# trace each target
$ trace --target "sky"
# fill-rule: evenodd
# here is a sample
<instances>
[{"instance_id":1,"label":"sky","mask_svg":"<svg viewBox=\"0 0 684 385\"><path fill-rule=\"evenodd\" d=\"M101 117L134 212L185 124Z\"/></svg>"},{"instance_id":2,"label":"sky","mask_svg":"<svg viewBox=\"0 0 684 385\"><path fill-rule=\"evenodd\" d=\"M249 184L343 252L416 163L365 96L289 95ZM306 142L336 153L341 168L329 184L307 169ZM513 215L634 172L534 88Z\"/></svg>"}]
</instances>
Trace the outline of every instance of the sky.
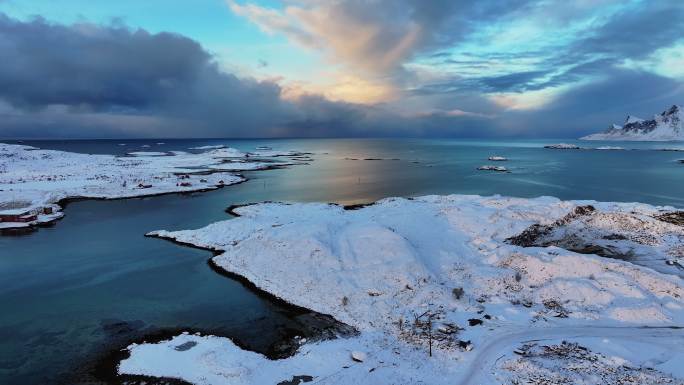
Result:
<instances>
[{"instance_id":1,"label":"sky","mask_svg":"<svg viewBox=\"0 0 684 385\"><path fill-rule=\"evenodd\" d=\"M267 1L243 0L117 0L0 0L0 138L224 137L522 137L569 138L603 130L613 123L622 123L628 113L648 118L674 104L684 104L684 0L506 0L271 0Z\"/></svg>"}]
</instances>

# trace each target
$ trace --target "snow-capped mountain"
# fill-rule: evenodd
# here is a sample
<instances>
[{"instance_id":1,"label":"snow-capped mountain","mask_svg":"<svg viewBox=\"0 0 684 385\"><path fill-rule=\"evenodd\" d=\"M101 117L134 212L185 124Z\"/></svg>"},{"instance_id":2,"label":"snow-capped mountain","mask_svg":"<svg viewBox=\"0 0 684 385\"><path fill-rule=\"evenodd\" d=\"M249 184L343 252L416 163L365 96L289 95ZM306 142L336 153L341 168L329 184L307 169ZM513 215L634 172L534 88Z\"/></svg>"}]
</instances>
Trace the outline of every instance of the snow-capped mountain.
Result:
<instances>
[{"instance_id":1,"label":"snow-capped mountain","mask_svg":"<svg viewBox=\"0 0 684 385\"><path fill-rule=\"evenodd\" d=\"M621 140L644 141L684 141L684 129L682 107L678 105L674 105L661 113L656 115L651 119L645 120L629 115L622 127L614 124L607 130L601 133L593 134L580 138L582 140Z\"/></svg>"}]
</instances>

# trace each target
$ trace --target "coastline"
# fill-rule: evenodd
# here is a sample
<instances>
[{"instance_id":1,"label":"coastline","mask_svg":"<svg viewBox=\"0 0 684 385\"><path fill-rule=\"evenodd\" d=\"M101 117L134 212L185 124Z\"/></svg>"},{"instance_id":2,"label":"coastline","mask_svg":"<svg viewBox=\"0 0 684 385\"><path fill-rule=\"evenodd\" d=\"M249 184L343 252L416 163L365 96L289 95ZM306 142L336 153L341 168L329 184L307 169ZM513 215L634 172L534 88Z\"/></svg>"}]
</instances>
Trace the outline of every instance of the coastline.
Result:
<instances>
[{"instance_id":1,"label":"coastline","mask_svg":"<svg viewBox=\"0 0 684 385\"><path fill-rule=\"evenodd\" d=\"M378 218L387 218L382 220L390 220L388 216L390 212L395 212L397 208L399 211L397 213L403 211L400 208L405 206L411 213L416 213L410 209L412 204L428 208L430 204L439 202L444 199L445 208L454 209L458 211L460 206L449 206L448 202L463 202L467 207L467 201L478 202L478 199L484 202L491 202L492 208L497 207L500 204L496 203L499 200L509 205L514 203L530 209L544 212L548 211L546 205L554 205L556 201L551 198L535 198L530 200L520 198L488 197L476 197L476 196L420 197L413 199L397 199L397 198L386 199L369 204L347 207L329 204L278 204L278 203L247 204L240 207L230 206L226 211L239 217L227 221L219 222L197 231L176 231L171 233L163 232L153 232L149 234L151 236L159 236L179 243L190 243L201 248L213 249L215 253L217 249L223 250L223 254L219 254L212 259L212 263L224 270L229 271L231 274L236 274L260 289L295 305L332 315L334 318L355 327L360 331L360 336L333 343L304 344L301 351L287 360L299 368L308 368L306 373L296 373L289 370L287 365L281 362L264 361L239 348L239 346L232 348L230 343L221 338L214 338L210 336L177 336L171 339L156 344L133 345L128 348L131 351L132 357L122 363L123 366L120 366L120 373L146 373L159 375L163 373L173 373L172 377L190 379L195 377L184 377L182 367L186 365L192 365L194 355L184 356L176 353L165 353L170 345L189 342L198 346L203 346L204 355L214 351L220 345L225 364L238 371L233 374L246 372L240 376L246 376L243 381L260 381L266 378L273 380L280 377L287 377L290 374L292 375L304 374L313 376L313 378L332 374L326 370L332 370L330 366L344 365L344 361L339 362L340 359L343 359L344 354L348 354L350 348L359 349L364 349L371 358L368 359L376 364L390 358L385 355L387 351L398 350L402 352L402 358L393 360L393 365L399 365L400 368L405 366L407 357L405 355L412 357L416 350L419 352L426 348L426 341L420 335L412 332L407 335L401 333L397 337L395 330L396 326L391 326L394 321L388 323L377 318L367 311L364 303L373 303L373 313L386 314L392 318L397 316L391 316L396 310L392 310L394 306L399 306L399 309L406 305L401 302L395 305L384 304L390 297L400 298L406 294L400 294L402 291L392 294L392 289L382 285L382 277L385 274L381 265L377 265L379 270L376 273L380 281L373 279L376 283L370 288L366 297L358 297L359 294L352 294L345 287L343 282L339 288L348 300L342 302L343 308L339 304L332 304L326 299L329 294L325 284L326 279L323 279L323 283L317 283L319 280L309 281L309 274L318 274L319 271L317 266L319 263L327 264L325 262L306 261L307 266L301 266L301 273L298 266L288 262L284 265L276 260L257 256L258 254L247 252L247 260L240 257L240 254L234 254L232 250L249 250L252 246L244 244L248 242L258 249L261 256L263 252L274 257L276 254L271 254L274 250L270 249L280 242L285 242L290 245L282 250L288 250L285 255L279 254L279 257L287 259L298 255L307 255L307 244L311 242L308 237L312 236L308 233L311 230L305 230L307 227L317 222L318 214L332 215L331 221L337 222L349 215L354 215L348 219L370 214L364 212L370 210L380 216ZM521 329L517 329L514 325L521 327L526 324L532 328L529 335L525 334L526 337L533 338L536 329L540 334L543 330L553 331L550 335L563 337L567 335L562 332L563 328L568 328L570 326L586 331L587 337L591 334L591 330L598 330L603 327L604 328L635 326L636 330L645 326L659 325L664 322L663 326L676 331L679 326L677 323L668 325L668 322L654 314L647 317L656 317L651 319L655 324L650 323L644 319L643 321L620 321L620 320L609 321L610 317L627 317L628 320L633 316L628 312L637 311L638 317L646 316L650 310L645 313L641 310L627 310L627 308L612 313L606 310L605 313L601 311L595 315L604 314L599 317L607 317L604 321L592 320L593 316L588 319L590 323L579 321L588 315L583 315L583 305L570 305L563 300L562 297L557 300L563 305L552 305L551 302L531 306L534 313L542 314L542 320L552 329L548 329L532 322L531 324L528 323L536 318L529 318L529 321L524 321L526 316L515 322L507 327L502 324L501 311L508 307L504 304L493 305L498 303L496 296L503 295L502 293L508 293L506 296L514 295L502 288L505 292L485 294L487 291L481 294L467 294L470 299L470 305L459 305L449 300L443 304L447 309L452 306L465 306L465 308L453 314L462 313L473 314L468 316L478 319L478 322L471 322L471 327L463 326L462 321L457 321L458 327L467 329L467 332L458 332L459 339L456 341L463 346L459 349L454 349L443 335L435 347L429 349L436 349L436 353L448 361L444 361L442 358L432 363L426 363L427 366L438 365L430 370L435 370L437 374L434 380L439 382L438 378L442 378L451 372L452 375L458 375L452 371L460 372L463 369L472 367L467 364L458 369L446 369L445 366L451 358L446 357L458 357L459 360L466 360L466 362L472 362L468 355L474 343L474 351L478 350L483 341L503 332L506 335ZM562 255L563 259L573 260L573 258L594 264L609 266L611 270L617 269L626 269L624 279L636 279L627 277L641 277L642 274L644 278L637 278L641 280L646 277L662 277L657 279L664 279L666 277L647 268L638 267L629 262L623 262L602 257L581 256L582 255L560 249L558 252L546 252L542 250L555 250L547 248L520 248L516 246L496 246L496 247L504 247L505 253L510 253L512 250L526 250L525 254L537 255L537 253L550 253L550 255ZM647 205L604 203L592 202L600 207L600 210L636 210L637 212L654 213L675 209L674 208L658 209ZM331 381L334 383L345 383L352 378L364 381L378 381L378 378L370 374L363 374L357 370L348 371L348 375L343 375L336 380ZM284 219L283 214L290 217L287 226L293 226L292 233L304 238L296 241L289 238L279 238L278 234L289 234L289 230L282 230L285 225L282 221ZM267 374L247 374L252 373L250 367L272 366L279 369L270 374L273 376L280 376L280 377L267 377ZM433 287L430 283L419 284L407 283L407 288L411 285L410 293L415 290L428 290L427 294L435 290L440 291L444 289L438 289L439 286ZM154 358L156 355L176 364L171 368L164 369L166 367L159 363L148 367L152 371L146 372L144 362L157 362L157 360ZM566 211L580 204L580 202L559 202L563 208L560 212L554 209L554 215L561 219ZM282 291L286 286L282 286L284 275L291 284L295 284L295 286L308 287L311 284L315 286L302 292L296 288L293 291L289 289ZM671 275L658 285L674 284L681 291L681 279ZM312 358L312 355L325 354L332 354L332 362L326 361L325 364ZM378 242L386 242L381 240L384 236L377 238L380 234L379 232L373 240L364 241L364 248L375 249L373 244ZM512 234L510 230L505 233L513 235L521 233L529 223L529 220L523 221L526 226L522 226L522 224L515 226L518 229ZM352 275L340 275L341 280L352 279L355 280L364 276L349 272ZM231 241L230 231L227 230L232 228L239 232L235 234L243 234L239 235L240 240ZM250 236L250 226L254 226L255 234L262 234L267 238L262 238L261 235L253 239ZM473 326L483 322L481 314L485 314L484 321L488 329L479 329L481 326ZM402 269L401 271L408 271L404 274L409 274L409 276L419 270L415 268ZM499 286L493 282L499 279L494 276L485 279L490 282L489 285ZM260 270L260 264L267 260L269 268L267 270ZM438 319L445 317L452 317L450 312L438 313ZM580 317L576 321L565 321L567 311L570 317ZM281 240L272 245L268 239L273 236ZM676 295L667 301L681 301L681 295ZM381 350L372 347L381 342L386 341L380 344L387 346ZM290 273L283 275L282 269L291 265ZM482 306L485 303L494 303L486 307L494 307L485 312ZM504 275L504 282L507 282L506 285L516 285L515 280L508 282ZM472 273L479 270L474 270L481 262L478 262L470 268ZM574 264L569 265L564 263L563 266L570 268L578 269ZM397 381L398 378L405 378L399 375L386 381ZM483 289L466 288L466 293ZM681 321L684 316L676 312L671 314L679 314L675 317ZM427 225L439 234L439 227ZM346 230L335 230L334 234L346 233ZM521 315L529 310L524 310L527 306L523 306L518 312L522 311ZM517 308L514 299L510 299L513 308ZM347 302L352 306L349 310L344 310ZM678 228L668 227L671 231L682 231ZM516 266L507 261L505 266ZM429 294L433 301L438 297L434 297L434 294ZM383 213L383 207L390 211L388 213ZM621 343L628 343L628 340L623 338ZM465 338L469 338L465 345L462 344ZM320 217L326 223L334 223ZM441 321L444 326L450 323L445 321ZM425 372L427 367L422 367L421 372ZM666 341L661 338L657 340L663 343ZM399 337L400 341L390 342ZM263 224L259 218L264 216ZM309 296L314 296L314 298L302 294L307 292ZM600 302L592 306L606 306L606 305L598 305ZM382 310L388 305L390 306L387 310ZM333 219L340 215L340 220ZM624 302L628 297L619 300ZM459 335L466 333L465 338ZM357 317L370 317L369 319L360 318ZM625 338L627 334L619 334ZM534 209L539 201L539 207ZM395 228L391 231L401 231ZM230 255L224 255L230 250ZM486 330L496 330L488 333ZM386 243L386 247L393 247ZM563 290L570 290L568 293L573 291L567 288ZM496 258L505 258L503 255ZM555 260L562 257L553 257ZM210 370L219 370L217 367ZM345 224L347 220L341 220ZM237 366L237 362L243 362ZM305 246L300 245L303 241ZM178 361L180 359L189 361ZM541 306L541 313L538 306ZM351 314L344 312L351 311ZM474 217L468 221L476 219ZM554 272L558 267L554 267ZM356 269L351 271L361 271ZM400 275L396 277L402 279ZM577 290L587 290L586 288ZM406 349L414 352L410 353ZM419 374L409 371L409 373ZM408 375L405 371L403 375ZM413 237L414 242L417 238ZM552 263L549 261L543 263ZM518 268L524 268L520 265ZM525 265L529 267L534 265ZM431 281L429 277L427 282ZM316 369L320 366L322 369ZM466 375L465 381L468 381ZM210 234L215 233L216 236ZM429 238L426 242L430 242ZM679 282L679 286L675 282ZM613 295L617 295L616 291ZM591 347L597 349L596 346ZM525 283L525 278L522 278ZM575 306L580 306L576 309ZM581 273L581 274L588 274L588 273ZM593 281L593 282L600 282L600 281Z\"/></svg>"},{"instance_id":2,"label":"coastline","mask_svg":"<svg viewBox=\"0 0 684 385\"><path fill-rule=\"evenodd\" d=\"M29 146L0 143L0 154L5 160L4 169L16 168L15 175L7 175L0 182L0 234L21 233L43 226L49 226L64 216L63 209L69 202L87 199L107 200L140 198L172 194L196 193L214 190L248 181L239 171L263 171L309 164L296 159L307 154L295 151L261 151L244 153L231 148L218 148L195 154L184 152L167 152L162 155L151 152L132 153L125 156L80 154L54 150L42 150ZM80 171L89 169L86 165L99 162L98 166L104 170ZM50 174L51 165L55 160L62 165ZM293 160L283 162L264 158L287 157ZM70 168L74 170L63 175L59 173L61 168ZM113 186L116 178L121 185Z\"/></svg>"},{"instance_id":3,"label":"coastline","mask_svg":"<svg viewBox=\"0 0 684 385\"><path fill-rule=\"evenodd\" d=\"M242 350L255 351L248 343L237 338L232 338L220 330L199 329L192 327L158 328L149 326L144 329L122 336L116 335L105 342L104 347L95 350L90 354L91 358L80 364L64 383L85 385L95 382L109 385L118 384L141 385L187 385L192 383L177 378L140 375L122 374L118 372L119 363L131 357L128 348L133 345L152 344L170 340L179 335L212 336L218 338L228 338ZM263 298L296 317L305 327L303 333L292 330L265 350L256 350L272 361L293 356L305 341L312 342L351 337L358 334L357 330L336 320L332 317L296 305L259 288L255 284L243 277L225 270L213 262L213 258L222 252L218 250L149 235L145 237L158 238L182 246L208 251L212 253L212 257L208 258L206 264L213 272L236 282L259 297Z\"/></svg>"},{"instance_id":4,"label":"coastline","mask_svg":"<svg viewBox=\"0 0 684 385\"><path fill-rule=\"evenodd\" d=\"M237 196L240 197L233 200L233 194L229 193L219 193L216 195L208 194L207 197L215 196L215 199L210 199L212 207L212 212L222 211L221 207L227 207L221 204L222 197L228 197L226 204L231 201L238 202L249 202L250 198L249 194L255 194L255 199L262 199L266 200L271 199L276 200L283 196L280 189L270 190L275 187L275 183L271 183L271 176L263 176L265 183L268 183L270 189L261 189L261 182L257 182L254 186L259 188L241 188L237 190L238 192ZM360 209L366 207L370 207L376 205L378 201L370 201L370 202L362 197L355 197L346 201L346 197L343 197L341 202L348 202L352 203L357 202L364 202L361 204L356 205L352 205L342 208L351 209L355 208ZM196 204L193 205L199 207L199 213L202 213L202 217L199 217L199 219L188 221L186 219L182 219L187 223L189 222L193 224L180 225L176 224L172 227L177 229L184 228L190 228L204 225L205 222L202 219L205 215L210 215L204 212L202 212L203 209ZM162 221L154 220L155 224L146 228L142 231L138 231L141 235L148 231L157 228L161 228L166 224ZM282 173L278 172L279 173L273 174L277 181L283 180L290 177L288 172ZM139 203L135 203L135 207L142 208L142 206L148 207L149 206L155 206L151 204L147 204L141 202ZM499 152L491 151L486 149L480 152L486 156L492 153L497 153ZM173 222L174 218L172 213L169 215L165 215L165 220ZM234 211L230 214L238 214L234 210L240 211L240 208L234 207L232 211L230 207L226 210L229 212ZM301 192L298 196L303 197L300 199L311 199L311 195L302 195ZM211 215L209 216L214 219L211 220L220 220L222 216L218 215ZM664 203L658 203L657 200L655 204L674 204L675 206L682 207L676 203L678 202L672 203L668 202ZM261 177L256 175L246 174L251 179L255 178L260 179ZM152 218L151 215L155 213L146 210L146 217ZM207 330L201 332L207 334L217 335L221 335L221 333L211 333ZM80 199L75 199L71 201L67 199L63 202L67 205L71 202L75 201L80 200ZM509 155L517 161L521 158L507 153L504 155ZM179 198L169 198L167 199L161 199L162 202L168 200L175 200ZM406 165L399 164L400 167L411 167L411 165L407 163ZM286 191L290 188L288 184L284 184L285 189L282 191ZM99 204L93 204L93 207L89 210L97 210L96 205L100 205ZM95 198L92 200L108 200L110 199L99 198ZM371 165L369 163L368 167L377 167L379 166L375 164ZM52 231L48 233L58 234L60 231ZM363 191L364 186L360 185L358 189ZM130 199L132 198L118 198L115 200ZM576 156L572 153L568 153L569 156L573 157ZM478 155L477 158L481 160L483 155ZM172 192L168 194L172 194L185 195L182 193L179 194ZM302 188L308 188L306 182ZM295 175L300 175L302 174L296 171ZM176 323L181 326L184 324L181 322ZM205 199L192 200L195 201L202 201ZM217 265L215 263L211 263L212 267ZM613 158L613 153L611 153L609 157ZM560 156L565 158L565 153ZM619 154L614 154L617 159ZM657 158L662 161L662 156ZM68 225L73 227L73 222ZM549 156L555 158L555 154ZM355 182L357 178L353 178L353 182ZM138 343L142 341L130 341ZM608 158L608 156L605 156L601 158ZM361 165L359 166L367 167L366 165ZM86 199L90 199L81 197L81 199ZM173 327L174 324L168 324ZM192 328L188 328L187 330L192 330ZM321 200L320 197L315 199ZM380 165L380 167L384 167L384 165ZM470 165L466 168L470 169ZM183 321L182 317L179 321ZM168 336L166 337L170 338L173 336ZM339 190L344 192L344 189ZM477 351L477 344L475 348ZM284 195L287 196L293 196L291 195ZM357 165L352 167L358 167ZM321 198L325 200L325 197ZM117 203L116 205L122 205ZM90 204L85 206L91 206ZM163 195L168 195L166 194L160 194ZM81 211L80 207L78 210ZM151 203L154 201L149 201ZM174 299L169 299L172 301ZM134 237L137 235L133 235ZM44 233L47 234L48 232Z\"/></svg>"}]
</instances>

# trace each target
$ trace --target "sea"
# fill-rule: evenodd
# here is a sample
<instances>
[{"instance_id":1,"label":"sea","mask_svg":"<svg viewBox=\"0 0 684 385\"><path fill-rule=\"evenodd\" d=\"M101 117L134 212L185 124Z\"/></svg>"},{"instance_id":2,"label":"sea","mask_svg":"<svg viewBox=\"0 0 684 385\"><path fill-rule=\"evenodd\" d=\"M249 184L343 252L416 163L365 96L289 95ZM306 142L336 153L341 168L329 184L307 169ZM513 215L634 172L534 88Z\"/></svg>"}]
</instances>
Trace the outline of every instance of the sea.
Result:
<instances>
[{"instance_id":1,"label":"sea","mask_svg":"<svg viewBox=\"0 0 684 385\"><path fill-rule=\"evenodd\" d=\"M521 197L553 196L563 199L638 202L684 208L684 152L661 150L684 147L684 143L605 142L581 142L564 139L504 140L409 139L283 139L279 140L181 139L116 140L23 141L25 145L84 153L121 155L133 151L169 151L209 145L225 145L248 151L260 146L313 153L311 163L282 169L243 173L249 181L214 191L120 200L81 200L67 203L65 217L53 226L26 233L0 234L0 384L117 383L95 373L114 369L101 363L130 342L183 331L209 333L226 336L245 348L261 352L277 352L282 341L296 335L311 335L316 322L306 310L286 306L236 278L216 273L208 263L212 253L145 236L148 231L190 229L231 218L224 209L232 205L264 201L366 203L387 197L407 197L434 194L458 194L501 195ZM563 142L593 148L578 150L552 150L543 146ZM476 170L481 165L505 165L509 173ZM509 158L504 162L487 161L491 155ZM621 147L625 150L596 150L602 146Z\"/></svg>"}]
</instances>

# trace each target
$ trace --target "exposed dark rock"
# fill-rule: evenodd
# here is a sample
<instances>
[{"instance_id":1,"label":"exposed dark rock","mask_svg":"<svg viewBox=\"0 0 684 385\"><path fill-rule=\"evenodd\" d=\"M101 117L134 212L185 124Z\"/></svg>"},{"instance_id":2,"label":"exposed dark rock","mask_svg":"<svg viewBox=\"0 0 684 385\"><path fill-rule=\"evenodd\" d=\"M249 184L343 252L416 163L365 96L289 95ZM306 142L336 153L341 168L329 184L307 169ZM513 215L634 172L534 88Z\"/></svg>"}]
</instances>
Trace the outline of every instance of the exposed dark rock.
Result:
<instances>
[{"instance_id":1,"label":"exposed dark rock","mask_svg":"<svg viewBox=\"0 0 684 385\"><path fill-rule=\"evenodd\" d=\"M544 307L550 311L552 316L559 318L568 318L570 312L562 306L559 302L555 300L550 299L543 302Z\"/></svg>"},{"instance_id":2,"label":"exposed dark rock","mask_svg":"<svg viewBox=\"0 0 684 385\"><path fill-rule=\"evenodd\" d=\"M546 246L538 243L540 240L551 233L557 227L563 226L576 219L582 216L590 215L596 211L595 207L589 205L584 206L578 206L571 212L562 218L549 225L534 224L526 229L519 235L506 239L506 242L515 245L523 247Z\"/></svg>"},{"instance_id":3,"label":"exposed dark rock","mask_svg":"<svg viewBox=\"0 0 684 385\"><path fill-rule=\"evenodd\" d=\"M452 289L452 295L458 300L460 300L464 294L464 290L462 287L459 287Z\"/></svg>"},{"instance_id":4,"label":"exposed dark rock","mask_svg":"<svg viewBox=\"0 0 684 385\"><path fill-rule=\"evenodd\" d=\"M194 341L189 341L182 344L176 346L173 348L177 351L186 351L191 349L198 344Z\"/></svg>"},{"instance_id":5,"label":"exposed dark rock","mask_svg":"<svg viewBox=\"0 0 684 385\"><path fill-rule=\"evenodd\" d=\"M601 239L610 240L625 240L628 238L623 235L619 234L610 234L605 236Z\"/></svg>"},{"instance_id":6,"label":"exposed dark rock","mask_svg":"<svg viewBox=\"0 0 684 385\"><path fill-rule=\"evenodd\" d=\"M308 375L296 375L298 376L293 376L291 380L287 380L279 382L277 385L298 385L302 383L309 382L313 381L313 377Z\"/></svg>"},{"instance_id":7,"label":"exposed dark rock","mask_svg":"<svg viewBox=\"0 0 684 385\"><path fill-rule=\"evenodd\" d=\"M374 203L362 203L358 204L344 205L343 208L345 210L356 210L364 208L376 204Z\"/></svg>"},{"instance_id":8,"label":"exposed dark rock","mask_svg":"<svg viewBox=\"0 0 684 385\"><path fill-rule=\"evenodd\" d=\"M468 351L472 350L473 346L470 340L465 341L463 340L459 340L458 343L459 347L464 350Z\"/></svg>"},{"instance_id":9,"label":"exposed dark rock","mask_svg":"<svg viewBox=\"0 0 684 385\"><path fill-rule=\"evenodd\" d=\"M482 325L483 323L484 322L480 319L470 319L468 320L469 326L473 326Z\"/></svg>"},{"instance_id":10,"label":"exposed dark rock","mask_svg":"<svg viewBox=\"0 0 684 385\"><path fill-rule=\"evenodd\" d=\"M673 224L680 226L684 226L684 211L678 211L674 212L667 213L654 217L658 220Z\"/></svg>"}]
</instances>

